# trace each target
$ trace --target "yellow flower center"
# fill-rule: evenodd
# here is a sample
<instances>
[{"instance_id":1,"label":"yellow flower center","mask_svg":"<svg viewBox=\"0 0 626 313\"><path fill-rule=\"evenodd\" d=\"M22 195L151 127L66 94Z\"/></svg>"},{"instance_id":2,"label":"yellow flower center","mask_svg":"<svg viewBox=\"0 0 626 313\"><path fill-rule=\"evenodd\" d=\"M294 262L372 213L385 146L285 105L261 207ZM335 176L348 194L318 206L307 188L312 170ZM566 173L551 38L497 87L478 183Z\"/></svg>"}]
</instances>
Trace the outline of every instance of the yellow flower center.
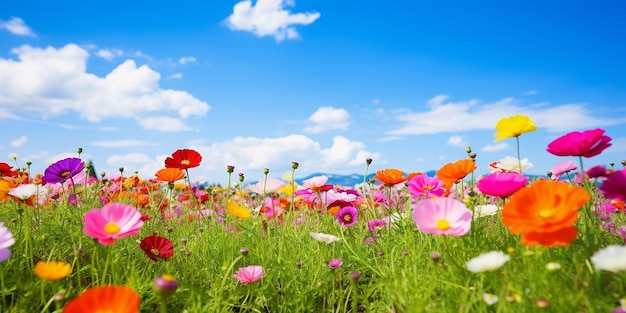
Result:
<instances>
[{"instance_id":1,"label":"yellow flower center","mask_svg":"<svg viewBox=\"0 0 626 313\"><path fill-rule=\"evenodd\" d=\"M65 177L69 175L71 172L72 171L67 170L60 173L61 178L62 177Z\"/></svg>"},{"instance_id":2,"label":"yellow flower center","mask_svg":"<svg viewBox=\"0 0 626 313\"><path fill-rule=\"evenodd\" d=\"M441 219L437 221L436 226L438 229L444 231L450 228L450 225L448 221L444 219Z\"/></svg>"},{"instance_id":3,"label":"yellow flower center","mask_svg":"<svg viewBox=\"0 0 626 313\"><path fill-rule=\"evenodd\" d=\"M433 190L434 186L429 185L425 185L424 187L423 185L423 190L428 191L429 191Z\"/></svg>"},{"instance_id":4,"label":"yellow flower center","mask_svg":"<svg viewBox=\"0 0 626 313\"><path fill-rule=\"evenodd\" d=\"M162 276L161 274L161 278L166 281L176 281L176 278L172 275L167 274L163 274Z\"/></svg>"},{"instance_id":5,"label":"yellow flower center","mask_svg":"<svg viewBox=\"0 0 626 313\"><path fill-rule=\"evenodd\" d=\"M343 217L344 222L351 222L352 218L351 215L347 214L346 213Z\"/></svg>"},{"instance_id":6,"label":"yellow flower center","mask_svg":"<svg viewBox=\"0 0 626 313\"><path fill-rule=\"evenodd\" d=\"M155 256L159 256L159 254L160 254L158 249L156 249L154 248L149 251Z\"/></svg>"},{"instance_id":7,"label":"yellow flower center","mask_svg":"<svg viewBox=\"0 0 626 313\"><path fill-rule=\"evenodd\" d=\"M539 211L539 215L541 218L548 219L554 216L556 212L555 209L551 208L547 208L549 209L543 209Z\"/></svg>"},{"instance_id":8,"label":"yellow flower center","mask_svg":"<svg viewBox=\"0 0 626 313\"><path fill-rule=\"evenodd\" d=\"M116 234L122 229L114 222L110 222L105 225L104 230L107 234L112 234L110 235Z\"/></svg>"},{"instance_id":9,"label":"yellow flower center","mask_svg":"<svg viewBox=\"0 0 626 313\"><path fill-rule=\"evenodd\" d=\"M180 162L182 165L188 165L190 164L190 160L185 160L187 159L183 160Z\"/></svg>"}]
</instances>

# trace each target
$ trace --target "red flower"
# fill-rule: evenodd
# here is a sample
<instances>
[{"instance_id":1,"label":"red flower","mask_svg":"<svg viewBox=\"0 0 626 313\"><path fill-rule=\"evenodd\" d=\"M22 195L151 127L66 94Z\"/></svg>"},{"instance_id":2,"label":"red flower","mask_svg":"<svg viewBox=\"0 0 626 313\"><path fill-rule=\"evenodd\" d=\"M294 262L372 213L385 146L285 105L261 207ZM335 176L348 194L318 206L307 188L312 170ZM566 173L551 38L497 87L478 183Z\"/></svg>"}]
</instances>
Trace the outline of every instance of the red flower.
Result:
<instances>
[{"instance_id":1,"label":"red flower","mask_svg":"<svg viewBox=\"0 0 626 313\"><path fill-rule=\"evenodd\" d=\"M556 139L548 145L547 151L552 154L558 156L580 156L588 158L598 155L604 150L612 145L610 142L611 141L611 137L604 135L605 130L597 128L598 129L588 130L581 132L571 132Z\"/></svg>"},{"instance_id":2,"label":"red flower","mask_svg":"<svg viewBox=\"0 0 626 313\"><path fill-rule=\"evenodd\" d=\"M179 149L174 152L171 157L166 158L165 163L165 168L177 168L183 170L199 166L202 159L202 157L197 151L190 149Z\"/></svg>"},{"instance_id":3,"label":"red flower","mask_svg":"<svg viewBox=\"0 0 626 313\"><path fill-rule=\"evenodd\" d=\"M13 167L8 164L4 162L0 162L0 177L17 177L18 175L17 171L13 170Z\"/></svg>"},{"instance_id":4,"label":"red flower","mask_svg":"<svg viewBox=\"0 0 626 313\"><path fill-rule=\"evenodd\" d=\"M152 261L156 262L158 261L157 257L166 260L170 258L174 255L174 248L172 242L167 238L155 235L151 235L141 240L140 247Z\"/></svg>"}]
</instances>

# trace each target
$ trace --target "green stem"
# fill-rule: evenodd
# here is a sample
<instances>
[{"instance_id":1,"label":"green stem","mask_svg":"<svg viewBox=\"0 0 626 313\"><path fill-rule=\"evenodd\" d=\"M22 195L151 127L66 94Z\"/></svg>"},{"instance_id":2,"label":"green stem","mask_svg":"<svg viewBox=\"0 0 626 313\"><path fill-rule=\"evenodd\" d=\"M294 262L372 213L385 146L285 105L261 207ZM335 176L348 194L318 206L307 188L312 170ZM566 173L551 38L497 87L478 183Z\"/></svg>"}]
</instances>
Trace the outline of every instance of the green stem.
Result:
<instances>
[{"instance_id":1,"label":"green stem","mask_svg":"<svg viewBox=\"0 0 626 313\"><path fill-rule=\"evenodd\" d=\"M112 252L112 245L107 247L107 255L104 268L102 277L105 282L107 281L107 275L108 269L110 266L110 260ZM111 281L110 279L109 282Z\"/></svg>"},{"instance_id":2,"label":"green stem","mask_svg":"<svg viewBox=\"0 0 626 313\"><path fill-rule=\"evenodd\" d=\"M167 313L167 297L162 296L159 305L159 309L160 313Z\"/></svg>"},{"instance_id":3,"label":"green stem","mask_svg":"<svg viewBox=\"0 0 626 313\"><path fill-rule=\"evenodd\" d=\"M520 143L519 136L516 136L516 140L517 154L519 169L519 173L523 175L522 161L521 160Z\"/></svg>"}]
</instances>

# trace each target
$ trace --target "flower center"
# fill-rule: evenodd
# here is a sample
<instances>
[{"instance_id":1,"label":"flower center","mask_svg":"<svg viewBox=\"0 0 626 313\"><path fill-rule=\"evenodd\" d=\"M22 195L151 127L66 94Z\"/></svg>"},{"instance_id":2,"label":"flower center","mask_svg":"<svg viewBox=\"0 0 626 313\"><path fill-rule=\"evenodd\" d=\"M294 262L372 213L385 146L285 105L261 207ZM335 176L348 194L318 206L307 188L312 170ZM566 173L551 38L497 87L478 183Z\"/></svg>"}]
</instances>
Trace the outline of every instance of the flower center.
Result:
<instances>
[{"instance_id":1,"label":"flower center","mask_svg":"<svg viewBox=\"0 0 626 313\"><path fill-rule=\"evenodd\" d=\"M173 276L168 274L164 274L160 277L164 280L169 282L176 281L176 278Z\"/></svg>"},{"instance_id":2,"label":"flower center","mask_svg":"<svg viewBox=\"0 0 626 313\"><path fill-rule=\"evenodd\" d=\"M450 227L450 225L448 221L444 219L441 219L437 221L436 226L438 229L444 231L449 229Z\"/></svg>"},{"instance_id":3,"label":"flower center","mask_svg":"<svg viewBox=\"0 0 626 313\"><path fill-rule=\"evenodd\" d=\"M555 209L551 208L547 208L549 209L543 209L539 211L539 215L541 218L548 219L554 216L556 212Z\"/></svg>"},{"instance_id":4,"label":"flower center","mask_svg":"<svg viewBox=\"0 0 626 313\"><path fill-rule=\"evenodd\" d=\"M188 165L190 164L190 160L184 159L186 160L182 160L180 163L183 165Z\"/></svg>"},{"instance_id":5,"label":"flower center","mask_svg":"<svg viewBox=\"0 0 626 313\"><path fill-rule=\"evenodd\" d=\"M61 178L62 177L65 177L69 175L71 172L70 170L67 170L60 173Z\"/></svg>"},{"instance_id":6,"label":"flower center","mask_svg":"<svg viewBox=\"0 0 626 313\"><path fill-rule=\"evenodd\" d=\"M115 222L110 222L105 225L104 230L107 234L114 235L112 234L117 234L121 229Z\"/></svg>"},{"instance_id":7,"label":"flower center","mask_svg":"<svg viewBox=\"0 0 626 313\"><path fill-rule=\"evenodd\" d=\"M160 254L158 249L156 249L154 248L149 251L155 256L159 256L159 254Z\"/></svg>"},{"instance_id":8,"label":"flower center","mask_svg":"<svg viewBox=\"0 0 626 313\"><path fill-rule=\"evenodd\" d=\"M351 222L352 220L352 219L351 215L347 214L343 216L344 223L345 222Z\"/></svg>"}]
</instances>

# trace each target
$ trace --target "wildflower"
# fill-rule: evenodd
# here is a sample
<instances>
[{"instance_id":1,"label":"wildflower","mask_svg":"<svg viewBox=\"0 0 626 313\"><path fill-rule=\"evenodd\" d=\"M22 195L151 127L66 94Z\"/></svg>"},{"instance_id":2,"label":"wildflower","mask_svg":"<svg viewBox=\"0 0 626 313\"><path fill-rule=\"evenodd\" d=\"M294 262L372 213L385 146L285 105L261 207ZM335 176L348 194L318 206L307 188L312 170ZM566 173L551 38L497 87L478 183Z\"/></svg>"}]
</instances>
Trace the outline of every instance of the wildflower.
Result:
<instances>
[{"instance_id":1,"label":"wildflower","mask_svg":"<svg viewBox=\"0 0 626 313\"><path fill-rule=\"evenodd\" d=\"M302 187L311 191L312 192L322 192L327 191L333 188L333 184L326 184L328 180L328 177L324 175L319 175L321 176L315 176L308 179L302 181Z\"/></svg>"},{"instance_id":2,"label":"wildflower","mask_svg":"<svg viewBox=\"0 0 626 313\"><path fill-rule=\"evenodd\" d=\"M62 279L66 277L71 273L72 269L70 264L65 262L51 262L39 261L35 266L34 271L36 275L40 278L47 280L58 280Z\"/></svg>"},{"instance_id":3,"label":"wildflower","mask_svg":"<svg viewBox=\"0 0 626 313\"><path fill-rule=\"evenodd\" d=\"M577 169L576 163L574 161L568 160L567 161L563 161L556 164L549 170L552 174L551 179L554 180L559 180L560 176L569 172Z\"/></svg>"},{"instance_id":4,"label":"wildflower","mask_svg":"<svg viewBox=\"0 0 626 313\"><path fill-rule=\"evenodd\" d=\"M591 179L600 177L604 177L609 174L613 172L613 170L607 170L605 165L595 165L585 171L586 177L590 178Z\"/></svg>"},{"instance_id":5,"label":"wildflower","mask_svg":"<svg viewBox=\"0 0 626 313\"><path fill-rule=\"evenodd\" d=\"M254 185L251 186L249 190L258 194L269 193L276 193L280 191L287 183L277 178L266 178L268 179L261 180Z\"/></svg>"},{"instance_id":6,"label":"wildflower","mask_svg":"<svg viewBox=\"0 0 626 313\"><path fill-rule=\"evenodd\" d=\"M350 274L349 274L352 281L357 281L361 278L361 274L358 272L350 272Z\"/></svg>"},{"instance_id":7,"label":"wildflower","mask_svg":"<svg viewBox=\"0 0 626 313\"><path fill-rule=\"evenodd\" d=\"M185 174L181 169L177 168L165 168L158 170L155 175L156 179L157 180L163 182L172 183L183 178Z\"/></svg>"},{"instance_id":8,"label":"wildflower","mask_svg":"<svg viewBox=\"0 0 626 313\"><path fill-rule=\"evenodd\" d=\"M386 221L382 220L369 220L367 223L369 231L374 232L376 232L386 226Z\"/></svg>"},{"instance_id":9,"label":"wildflower","mask_svg":"<svg viewBox=\"0 0 626 313\"><path fill-rule=\"evenodd\" d=\"M343 263L343 261L339 259L332 259L328 264L328 266L332 269L334 269L340 267Z\"/></svg>"},{"instance_id":10,"label":"wildflower","mask_svg":"<svg viewBox=\"0 0 626 313\"><path fill-rule=\"evenodd\" d=\"M616 171L610 174L608 174L600 187L600 189L604 195L607 199L616 200L626 201L626 169L621 169L623 170Z\"/></svg>"},{"instance_id":11,"label":"wildflower","mask_svg":"<svg viewBox=\"0 0 626 313\"><path fill-rule=\"evenodd\" d=\"M69 301L63 310L63 313L107 312L128 313L135 313L139 312L140 297L138 293L130 287L122 286L101 286L88 289L79 296Z\"/></svg>"},{"instance_id":12,"label":"wildflower","mask_svg":"<svg viewBox=\"0 0 626 313\"><path fill-rule=\"evenodd\" d=\"M523 234L521 243L531 246L539 244L545 246L566 246L577 237L577 231L573 224L579 216L579 210L591 197L584 188L572 186L564 182L541 179L521 189L509 198L508 202L504 204L502 212L503 224L510 227L511 234Z\"/></svg>"},{"instance_id":13,"label":"wildflower","mask_svg":"<svg viewBox=\"0 0 626 313\"><path fill-rule=\"evenodd\" d=\"M333 235L321 233L311 232L309 234L315 239L319 241L324 242L328 244L339 240L341 239Z\"/></svg>"},{"instance_id":14,"label":"wildflower","mask_svg":"<svg viewBox=\"0 0 626 313\"><path fill-rule=\"evenodd\" d=\"M247 208L241 205L237 202L233 200L229 200L228 202L227 209L230 214L236 217L243 219L247 219L252 218L252 216L251 211Z\"/></svg>"},{"instance_id":15,"label":"wildflower","mask_svg":"<svg viewBox=\"0 0 626 313\"><path fill-rule=\"evenodd\" d=\"M438 198L436 199L422 199L414 204L413 215L413 219L417 224L419 228L423 233L427 233L441 235L448 235L461 236L467 233L471 226L472 212L461 202L452 198Z\"/></svg>"},{"instance_id":16,"label":"wildflower","mask_svg":"<svg viewBox=\"0 0 626 313\"><path fill-rule=\"evenodd\" d=\"M43 179L44 183L48 183L52 184L57 183L62 183L76 175L81 172L84 168L84 162L79 158L65 158L67 159L60 160L50 165L44 172Z\"/></svg>"},{"instance_id":17,"label":"wildflower","mask_svg":"<svg viewBox=\"0 0 626 313\"><path fill-rule=\"evenodd\" d=\"M519 159L511 156L507 156L496 162L490 163L489 168L491 169L491 173L504 172L511 172L522 173L529 168L533 167L533 164L529 162L528 158ZM521 168L519 167L521 163Z\"/></svg>"},{"instance_id":18,"label":"wildflower","mask_svg":"<svg viewBox=\"0 0 626 313\"><path fill-rule=\"evenodd\" d=\"M615 272L624 271L626 270L626 246L620 245L610 245L606 247L597 251L590 259L594 267L599 270L603 270Z\"/></svg>"},{"instance_id":19,"label":"wildflower","mask_svg":"<svg viewBox=\"0 0 626 313\"><path fill-rule=\"evenodd\" d=\"M471 272L476 273L495 270L503 266L507 262L508 262L511 256L507 255L500 251L490 251L482 254L469 260L466 264L467 269Z\"/></svg>"},{"instance_id":20,"label":"wildflower","mask_svg":"<svg viewBox=\"0 0 626 313\"><path fill-rule=\"evenodd\" d=\"M495 142L498 142L508 138L514 138L526 133L532 132L538 129L534 124L534 122L526 115L519 114L508 117L503 118L498 121L496 125L497 132L493 135L496 137Z\"/></svg>"},{"instance_id":21,"label":"wildflower","mask_svg":"<svg viewBox=\"0 0 626 313\"><path fill-rule=\"evenodd\" d=\"M0 262L6 261L11 255L11 252L9 248L15 243L15 239L14 239L12 234L9 230L9 229L4 226L3 227L3 222L0 222Z\"/></svg>"},{"instance_id":22,"label":"wildflower","mask_svg":"<svg viewBox=\"0 0 626 313\"><path fill-rule=\"evenodd\" d=\"M106 245L112 245L117 240L132 235L139 234L139 228L144 224L141 220L142 215L133 207L125 204L117 203L104 205L101 209L94 208L87 212L84 217L84 232L95 239L101 244Z\"/></svg>"},{"instance_id":23,"label":"wildflower","mask_svg":"<svg viewBox=\"0 0 626 313\"><path fill-rule=\"evenodd\" d=\"M14 170L12 166L5 162L0 162L0 177L16 177L18 176L18 172Z\"/></svg>"},{"instance_id":24,"label":"wildflower","mask_svg":"<svg viewBox=\"0 0 626 313\"><path fill-rule=\"evenodd\" d=\"M232 277L238 280L243 284L248 284L253 283L263 278L264 274L264 269L262 266L252 265L254 266L240 267L238 270Z\"/></svg>"},{"instance_id":25,"label":"wildflower","mask_svg":"<svg viewBox=\"0 0 626 313\"><path fill-rule=\"evenodd\" d=\"M155 279L153 284L153 288L156 294L162 297L168 297L174 294L177 289L179 284L177 280L173 275L163 274Z\"/></svg>"},{"instance_id":26,"label":"wildflower","mask_svg":"<svg viewBox=\"0 0 626 313\"><path fill-rule=\"evenodd\" d=\"M528 177L514 172L507 173L498 173L490 174L480 179L477 183L477 187L483 194L503 198L508 197L521 188L525 186L528 181Z\"/></svg>"},{"instance_id":27,"label":"wildflower","mask_svg":"<svg viewBox=\"0 0 626 313\"><path fill-rule=\"evenodd\" d=\"M172 242L167 238L155 235L154 235L143 238L140 243L140 247L152 261L156 263L158 261L157 257L166 261L174 255L174 248Z\"/></svg>"},{"instance_id":28,"label":"wildflower","mask_svg":"<svg viewBox=\"0 0 626 313\"><path fill-rule=\"evenodd\" d=\"M605 130L597 128L598 129L589 130L581 132L571 132L556 139L549 144L547 150L550 153L557 156L579 156L589 158L600 154L602 151L611 146L611 137L604 135Z\"/></svg>"},{"instance_id":29,"label":"wildflower","mask_svg":"<svg viewBox=\"0 0 626 313\"><path fill-rule=\"evenodd\" d=\"M546 270L550 271L551 272L556 271L561 269L561 264L556 262L550 262L546 264Z\"/></svg>"},{"instance_id":30,"label":"wildflower","mask_svg":"<svg viewBox=\"0 0 626 313\"><path fill-rule=\"evenodd\" d=\"M342 208L337 212L336 217L340 224L347 227L352 226L357 222L358 214L358 210L355 208L351 206L347 206Z\"/></svg>"},{"instance_id":31,"label":"wildflower","mask_svg":"<svg viewBox=\"0 0 626 313\"><path fill-rule=\"evenodd\" d=\"M484 293L483 296L483 298L485 302L488 306L490 306L498 302L499 299L497 295L489 293Z\"/></svg>"},{"instance_id":32,"label":"wildflower","mask_svg":"<svg viewBox=\"0 0 626 313\"><path fill-rule=\"evenodd\" d=\"M33 184L20 184L10 190L8 194L21 201L29 203L29 201L36 195L40 195L40 186ZM42 193L42 197L44 197L48 194L45 192L49 189L45 188L41 188Z\"/></svg>"},{"instance_id":33,"label":"wildflower","mask_svg":"<svg viewBox=\"0 0 626 313\"><path fill-rule=\"evenodd\" d=\"M179 149L174 152L171 157L167 157L165 161L165 168L177 168L183 170L199 166L202 159L202 157L197 151L190 149Z\"/></svg>"},{"instance_id":34,"label":"wildflower","mask_svg":"<svg viewBox=\"0 0 626 313\"><path fill-rule=\"evenodd\" d=\"M414 198L418 198L422 197L427 198L440 197L444 194L445 190L442 181L437 177L429 177L425 174L418 174L409 179L408 184L408 189L411 194Z\"/></svg>"},{"instance_id":35,"label":"wildflower","mask_svg":"<svg viewBox=\"0 0 626 313\"><path fill-rule=\"evenodd\" d=\"M378 170L375 174L374 179L378 181L387 187L390 187L397 184L402 183L407 179L403 176L404 172L398 169L391 168L387 169Z\"/></svg>"},{"instance_id":36,"label":"wildflower","mask_svg":"<svg viewBox=\"0 0 626 313\"><path fill-rule=\"evenodd\" d=\"M446 183L450 186L460 180L461 180L476 169L477 167L474 161L470 159L462 159L455 162L448 163L443 166L436 172L436 176L445 183Z\"/></svg>"},{"instance_id":37,"label":"wildflower","mask_svg":"<svg viewBox=\"0 0 626 313\"><path fill-rule=\"evenodd\" d=\"M497 214L500 210L500 207L494 204L486 204L482 205L478 205L474 208L474 212L473 212L475 217L480 217L489 216Z\"/></svg>"}]
</instances>

